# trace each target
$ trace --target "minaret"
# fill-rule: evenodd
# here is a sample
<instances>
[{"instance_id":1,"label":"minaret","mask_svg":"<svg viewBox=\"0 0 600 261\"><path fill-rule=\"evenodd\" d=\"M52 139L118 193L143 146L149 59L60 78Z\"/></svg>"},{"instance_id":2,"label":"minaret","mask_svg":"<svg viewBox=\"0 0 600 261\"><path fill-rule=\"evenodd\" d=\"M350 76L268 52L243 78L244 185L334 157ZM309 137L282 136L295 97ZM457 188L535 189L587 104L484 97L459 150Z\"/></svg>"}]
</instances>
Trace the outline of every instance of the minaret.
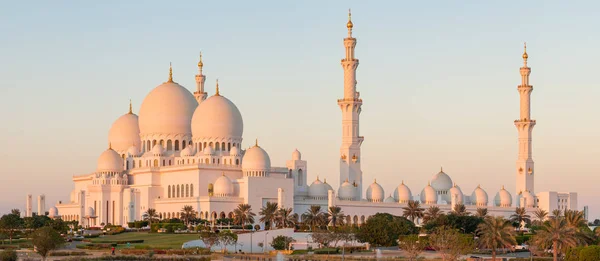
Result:
<instances>
[{"instance_id":1,"label":"minaret","mask_svg":"<svg viewBox=\"0 0 600 261\"><path fill-rule=\"evenodd\" d=\"M206 99L207 95L207 94L204 90L204 85L206 77L203 74L203 67L202 54L200 51L200 56L198 64L198 73L195 77L196 81L197 89L194 93L194 95L198 103L199 104Z\"/></svg>"},{"instance_id":2,"label":"minaret","mask_svg":"<svg viewBox=\"0 0 600 261\"><path fill-rule=\"evenodd\" d=\"M347 25L348 33L348 37L344 39L345 53L345 58L340 61L344 71L344 95L343 99L338 99L338 104L342 111L342 143L340 151L340 186L346 179L355 183L358 191L356 200L359 200L362 194L362 173L360 165L361 160L360 147L365 137L359 136L359 117L361 110L362 101L360 98L360 93L356 91L356 70L360 61L354 57L354 51L356 44L356 38L352 37L353 24L351 20L351 14L349 10L349 19Z\"/></svg>"},{"instance_id":3,"label":"minaret","mask_svg":"<svg viewBox=\"0 0 600 261\"><path fill-rule=\"evenodd\" d=\"M518 195L524 191L528 191L534 194L534 163L532 157L532 130L536 123L536 121L531 119L530 114L530 96L534 86L529 85L529 77L531 70L527 65L528 55L526 51L526 45L525 43L523 56L524 64L520 69L521 79L521 84L517 88L520 95L520 118L514 121L516 127L517 127L519 136L518 141L519 146L518 157L516 164L517 175L516 184L516 193Z\"/></svg>"}]
</instances>

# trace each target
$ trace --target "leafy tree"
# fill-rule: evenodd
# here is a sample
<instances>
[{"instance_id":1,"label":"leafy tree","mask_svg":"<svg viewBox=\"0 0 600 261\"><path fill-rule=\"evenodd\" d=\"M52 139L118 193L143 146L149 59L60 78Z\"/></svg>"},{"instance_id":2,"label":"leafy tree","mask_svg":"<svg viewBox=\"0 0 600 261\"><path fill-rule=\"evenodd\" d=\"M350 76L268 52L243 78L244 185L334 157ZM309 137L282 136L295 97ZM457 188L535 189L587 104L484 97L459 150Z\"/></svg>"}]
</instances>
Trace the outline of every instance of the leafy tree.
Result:
<instances>
[{"instance_id":1,"label":"leafy tree","mask_svg":"<svg viewBox=\"0 0 600 261\"><path fill-rule=\"evenodd\" d=\"M484 218L488 216L488 209L486 208L477 208L475 216L479 217Z\"/></svg>"},{"instance_id":2,"label":"leafy tree","mask_svg":"<svg viewBox=\"0 0 600 261\"><path fill-rule=\"evenodd\" d=\"M335 206L331 206L333 207L329 207L328 211L328 215L329 223L330 224L335 228L339 225L344 225L344 214L341 210L341 207Z\"/></svg>"},{"instance_id":3,"label":"leafy tree","mask_svg":"<svg viewBox=\"0 0 600 261\"><path fill-rule=\"evenodd\" d=\"M41 255L43 260L45 260L49 253L53 250L59 247L64 244L64 240L59 233L50 227L44 227L35 231L32 235L32 243L36 249L37 253Z\"/></svg>"},{"instance_id":4,"label":"leafy tree","mask_svg":"<svg viewBox=\"0 0 600 261\"><path fill-rule=\"evenodd\" d=\"M303 214L302 215L302 219L305 224L311 228L311 231L315 231L315 227L319 227L324 225L326 221L326 217L324 213L322 212L321 211L321 207L317 205L313 205Z\"/></svg>"},{"instance_id":5,"label":"leafy tree","mask_svg":"<svg viewBox=\"0 0 600 261\"><path fill-rule=\"evenodd\" d=\"M497 249L502 248L508 247L509 248L517 243L514 236L514 229L510 221L506 220L502 217L486 217L484 222L479 225L477 232L479 236L479 245L484 248L488 248L492 250L492 260L495 261L496 257Z\"/></svg>"},{"instance_id":6,"label":"leafy tree","mask_svg":"<svg viewBox=\"0 0 600 261\"><path fill-rule=\"evenodd\" d=\"M254 222L254 218L256 215L252 210L251 206L248 204L239 204L237 208L234 211L234 220L235 224L240 225L245 228L246 223L253 224Z\"/></svg>"},{"instance_id":7,"label":"leafy tree","mask_svg":"<svg viewBox=\"0 0 600 261\"><path fill-rule=\"evenodd\" d=\"M294 227L298 222L298 215L294 213L292 208L280 208L277 212L277 217L276 219L277 227L282 228Z\"/></svg>"},{"instance_id":8,"label":"leafy tree","mask_svg":"<svg viewBox=\"0 0 600 261\"><path fill-rule=\"evenodd\" d=\"M289 244L295 242L295 240L291 237L286 236L282 235L273 238L273 239L270 245L276 250L285 250L287 247L288 249Z\"/></svg>"},{"instance_id":9,"label":"leafy tree","mask_svg":"<svg viewBox=\"0 0 600 261\"><path fill-rule=\"evenodd\" d=\"M464 204L456 204L453 211L451 212L455 215L460 216L468 216L469 214L469 212L467 212L466 207Z\"/></svg>"},{"instance_id":10,"label":"leafy tree","mask_svg":"<svg viewBox=\"0 0 600 261\"><path fill-rule=\"evenodd\" d=\"M11 249L5 249L5 250L0 252L0 260L5 261L16 261L18 260L18 256L16 251Z\"/></svg>"},{"instance_id":11,"label":"leafy tree","mask_svg":"<svg viewBox=\"0 0 600 261\"><path fill-rule=\"evenodd\" d=\"M554 261L558 261L558 255L561 250L564 250L569 247L573 247L577 246L576 229L571 226L568 226L564 218L559 217L555 218L552 218L545 222L541 229L537 233L532 239L532 242L537 245L541 249L547 249L552 246L552 250Z\"/></svg>"},{"instance_id":12,"label":"leafy tree","mask_svg":"<svg viewBox=\"0 0 600 261\"><path fill-rule=\"evenodd\" d=\"M420 202L413 200L409 200L406 207L403 207L403 216L410 219L414 224L417 218L422 218L424 215L424 209L420 207Z\"/></svg>"},{"instance_id":13,"label":"leafy tree","mask_svg":"<svg viewBox=\"0 0 600 261\"><path fill-rule=\"evenodd\" d=\"M475 233L477 229L479 224L483 222L483 218L478 217L474 216L459 216L452 212L446 215L442 215L436 219L432 220L424 225L423 228L428 231L432 231L436 228L443 226L459 230L461 232L466 234L470 234Z\"/></svg>"},{"instance_id":14,"label":"leafy tree","mask_svg":"<svg viewBox=\"0 0 600 261\"><path fill-rule=\"evenodd\" d=\"M441 215L443 215L443 213L438 206L431 206L424 212L423 217L423 222L426 223L432 220L436 219Z\"/></svg>"},{"instance_id":15,"label":"leafy tree","mask_svg":"<svg viewBox=\"0 0 600 261\"><path fill-rule=\"evenodd\" d=\"M510 220L514 225L517 229L518 228L524 223L526 224L530 224L531 222L531 216L527 214L526 209L523 207L518 207L515 209L515 213L514 213L510 216Z\"/></svg>"},{"instance_id":16,"label":"leafy tree","mask_svg":"<svg viewBox=\"0 0 600 261\"><path fill-rule=\"evenodd\" d=\"M215 233L211 231L204 231L200 233L200 240L202 240L202 241L208 249L210 251L213 245L219 245L220 241L219 240L219 236Z\"/></svg>"},{"instance_id":17,"label":"leafy tree","mask_svg":"<svg viewBox=\"0 0 600 261\"><path fill-rule=\"evenodd\" d=\"M233 245L237 243L238 239L238 235L234 233L230 230L223 230L218 233L218 239L222 246L222 250L225 250L228 245Z\"/></svg>"},{"instance_id":18,"label":"leafy tree","mask_svg":"<svg viewBox=\"0 0 600 261\"><path fill-rule=\"evenodd\" d=\"M193 207L194 206L186 205L182 208L180 215L181 219L183 220L185 224L189 226L190 220L195 219L196 217L196 213Z\"/></svg>"},{"instance_id":19,"label":"leafy tree","mask_svg":"<svg viewBox=\"0 0 600 261\"><path fill-rule=\"evenodd\" d=\"M11 209L11 213L9 214L13 214L16 215L20 217L21 215L21 213L19 209Z\"/></svg>"},{"instance_id":20,"label":"leafy tree","mask_svg":"<svg viewBox=\"0 0 600 261\"><path fill-rule=\"evenodd\" d=\"M371 217L362 225L360 229L355 235L358 240L362 242L367 242L374 246L396 246L398 238L402 235L407 235L417 233L418 230L413 223L404 217L394 216L387 213L377 213Z\"/></svg>"},{"instance_id":21,"label":"leafy tree","mask_svg":"<svg viewBox=\"0 0 600 261\"><path fill-rule=\"evenodd\" d=\"M12 214L7 214L3 215L0 219L0 231L2 231L9 236L9 243L13 244L12 243L12 239L13 237L15 232L19 229L23 227L23 219L18 215L14 213L10 213Z\"/></svg>"},{"instance_id":22,"label":"leafy tree","mask_svg":"<svg viewBox=\"0 0 600 261\"><path fill-rule=\"evenodd\" d=\"M152 223L159 220L158 219L159 216L155 208L149 208L146 213L142 214L144 215L142 216L144 221L148 221L150 227L152 227Z\"/></svg>"},{"instance_id":23,"label":"leafy tree","mask_svg":"<svg viewBox=\"0 0 600 261\"><path fill-rule=\"evenodd\" d=\"M328 247L331 242L335 241L335 236L333 232L328 230L325 230L321 231L316 231L310 234L313 241L318 243L324 246L324 247Z\"/></svg>"},{"instance_id":24,"label":"leafy tree","mask_svg":"<svg viewBox=\"0 0 600 261\"><path fill-rule=\"evenodd\" d=\"M268 202L267 201L266 206L265 206L261 208L259 212L260 218L260 222L263 222L265 225L265 230L269 230L273 228L274 226L275 220L277 216L278 207L278 203Z\"/></svg>"},{"instance_id":25,"label":"leafy tree","mask_svg":"<svg viewBox=\"0 0 600 261\"><path fill-rule=\"evenodd\" d=\"M600 219L596 219L591 223L595 226L600 226Z\"/></svg>"},{"instance_id":26,"label":"leafy tree","mask_svg":"<svg viewBox=\"0 0 600 261\"><path fill-rule=\"evenodd\" d=\"M469 236L460 234L457 229L454 229L446 227L437 227L429 236L429 245L438 252L441 256L443 261L452 260L456 260L462 255L468 253L474 249L472 238Z\"/></svg>"},{"instance_id":27,"label":"leafy tree","mask_svg":"<svg viewBox=\"0 0 600 261\"><path fill-rule=\"evenodd\" d=\"M536 223L535 221L536 225L541 225L547 217L548 216L548 212L545 210L538 208L534 213L534 217L535 217L537 222Z\"/></svg>"},{"instance_id":28,"label":"leafy tree","mask_svg":"<svg viewBox=\"0 0 600 261\"><path fill-rule=\"evenodd\" d=\"M419 255L423 252L427 244L426 243L424 239L420 239L417 235L410 235L406 236L401 236L399 240L399 248L407 253L406 257L409 261L413 261L417 260Z\"/></svg>"}]
</instances>

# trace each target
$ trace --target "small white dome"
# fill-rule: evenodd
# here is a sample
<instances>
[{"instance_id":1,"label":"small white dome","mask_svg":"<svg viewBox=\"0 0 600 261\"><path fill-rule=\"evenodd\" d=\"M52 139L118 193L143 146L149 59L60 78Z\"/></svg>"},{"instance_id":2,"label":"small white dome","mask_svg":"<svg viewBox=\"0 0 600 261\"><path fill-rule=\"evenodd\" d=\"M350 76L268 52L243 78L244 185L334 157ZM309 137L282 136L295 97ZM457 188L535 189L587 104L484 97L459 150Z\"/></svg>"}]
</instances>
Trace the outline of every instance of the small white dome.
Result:
<instances>
[{"instance_id":1,"label":"small white dome","mask_svg":"<svg viewBox=\"0 0 600 261\"><path fill-rule=\"evenodd\" d=\"M443 172L442 168L439 173L436 174L432 177L430 185L437 191L447 191L454 186L451 178L450 177L450 176Z\"/></svg>"},{"instance_id":2,"label":"small white dome","mask_svg":"<svg viewBox=\"0 0 600 261\"><path fill-rule=\"evenodd\" d=\"M213 195L217 197L228 197L232 195L234 190L232 181L226 176L223 174L215 181L214 186Z\"/></svg>"},{"instance_id":3,"label":"small white dome","mask_svg":"<svg viewBox=\"0 0 600 261\"><path fill-rule=\"evenodd\" d=\"M50 208L48 212L49 212L48 217L51 218L57 218L59 216L58 211L58 209L54 206Z\"/></svg>"},{"instance_id":4,"label":"small white dome","mask_svg":"<svg viewBox=\"0 0 600 261\"><path fill-rule=\"evenodd\" d=\"M94 208L90 207L88 207L87 209L86 207L85 216L86 217L95 217L95 212Z\"/></svg>"},{"instance_id":5,"label":"small white dome","mask_svg":"<svg viewBox=\"0 0 600 261\"><path fill-rule=\"evenodd\" d=\"M191 123L191 127L194 140L210 139L225 140L230 140L241 141L243 132L243 120L240 112L236 106L228 99L223 96L216 94L201 102L199 106L195 110Z\"/></svg>"},{"instance_id":6,"label":"small white dome","mask_svg":"<svg viewBox=\"0 0 600 261\"><path fill-rule=\"evenodd\" d=\"M429 184L421 191L420 199L422 204L436 204L437 202L437 194L434 188Z\"/></svg>"},{"instance_id":7,"label":"small white dome","mask_svg":"<svg viewBox=\"0 0 600 261\"><path fill-rule=\"evenodd\" d=\"M301 154L296 148L292 154L292 160L301 160Z\"/></svg>"},{"instance_id":8,"label":"small white dome","mask_svg":"<svg viewBox=\"0 0 600 261\"><path fill-rule=\"evenodd\" d=\"M356 196L355 197L355 192L356 188L350 183L346 179L340 186L338 190L338 198L342 200L354 200Z\"/></svg>"},{"instance_id":9,"label":"small white dome","mask_svg":"<svg viewBox=\"0 0 600 261\"><path fill-rule=\"evenodd\" d=\"M214 151L211 146L206 146L203 151L203 154L206 155L214 155Z\"/></svg>"},{"instance_id":10,"label":"small white dome","mask_svg":"<svg viewBox=\"0 0 600 261\"><path fill-rule=\"evenodd\" d=\"M120 152L125 152L130 146L134 145L139 148L141 143L140 136L140 132L138 120L138 116L130 112L119 117L112 125L109 131L108 137L113 149Z\"/></svg>"},{"instance_id":11,"label":"small white dome","mask_svg":"<svg viewBox=\"0 0 600 261\"><path fill-rule=\"evenodd\" d=\"M394 193L394 197L398 203L406 203L411 200L412 200L412 193L408 186L405 185L404 182L403 180L402 183L395 189Z\"/></svg>"},{"instance_id":12,"label":"small white dome","mask_svg":"<svg viewBox=\"0 0 600 261\"><path fill-rule=\"evenodd\" d=\"M158 143L152 148L151 153L154 156L162 156L164 149L162 145Z\"/></svg>"},{"instance_id":13,"label":"small white dome","mask_svg":"<svg viewBox=\"0 0 600 261\"><path fill-rule=\"evenodd\" d=\"M382 202L384 199L384 191L381 185L379 185L375 180L368 188L366 192L366 197L368 201L375 202Z\"/></svg>"},{"instance_id":14,"label":"small white dome","mask_svg":"<svg viewBox=\"0 0 600 261\"><path fill-rule=\"evenodd\" d=\"M396 203L396 201L392 195L388 196L384 201L386 203Z\"/></svg>"},{"instance_id":15,"label":"small white dome","mask_svg":"<svg viewBox=\"0 0 600 261\"><path fill-rule=\"evenodd\" d=\"M246 151L242 159L242 169L244 173L248 176L267 176L270 172L271 167L271 163L270 158L267 152L259 146L255 145L247 150Z\"/></svg>"},{"instance_id":16,"label":"small white dome","mask_svg":"<svg viewBox=\"0 0 600 261\"><path fill-rule=\"evenodd\" d=\"M127 151L127 156L132 157L136 157L140 155L140 151L138 147L134 145L133 145L129 147Z\"/></svg>"},{"instance_id":17,"label":"small white dome","mask_svg":"<svg viewBox=\"0 0 600 261\"><path fill-rule=\"evenodd\" d=\"M152 90L145 98L142 103L139 114L139 127L141 135L150 134L183 135L191 135L191 120L198 103L192 94L184 87L172 81L168 81L163 83Z\"/></svg>"},{"instance_id":18,"label":"small white dome","mask_svg":"<svg viewBox=\"0 0 600 261\"><path fill-rule=\"evenodd\" d=\"M111 148L109 148L102 153L98 159L97 164L97 172L122 172L124 167L123 166L123 160L119 154Z\"/></svg>"},{"instance_id":19,"label":"small white dome","mask_svg":"<svg viewBox=\"0 0 600 261\"><path fill-rule=\"evenodd\" d=\"M309 196L316 199L327 199L329 190L332 189L330 185L326 183L320 181L318 177L317 178L309 187Z\"/></svg>"},{"instance_id":20,"label":"small white dome","mask_svg":"<svg viewBox=\"0 0 600 261\"><path fill-rule=\"evenodd\" d=\"M233 156L239 156L240 154L240 150L235 146L233 146L230 151L230 155Z\"/></svg>"},{"instance_id":21,"label":"small white dome","mask_svg":"<svg viewBox=\"0 0 600 261\"><path fill-rule=\"evenodd\" d=\"M452 204L452 199L456 197L456 204L464 204L464 195L462 191L459 186L455 185L454 185L448 192L450 200L446 202L449 204Z\"/></svg>"},{"instance_id":22,"label":"small white dome","mask_svg":"<svg viewBox=\"0 0 600 261\"><path fill-rule=\"evenodd\" d=\"M479 186L473 191L470 198L471 202L472 205L481 206L487 206L488 202L488 196L486 192Z\"/></svg>"},{"instance_id":23,"label":"small white dome","mask_svg":"<svg viewBox=\"0 0 600 261\"><path fill-rule=\"evenodd\" d=\"M523 207L531 208L535 206L535 198L531 192L529 191L524 191L520 194L519 199L519 203L520 207ZM523 198L525 199L525 204L526 205L522 206L521 205L520 201L522 197Z\"/></svg>"},{"instance_id":24,"label":"small white dome","mask_svg":"<svg viewBox=\"0 0 600 261\"><path fill-rule=\"evenodd\" d=\"M180 156L185 157L187 157L194 156L195 152L195 150L192 145L190 145L188 146L180 152Z\"/></svg>"},{"instance_id":25,"label":"small white dome","mask_svg":"<svg viewBox=\"0 0 600 261\"><path fill-rule=\"evenodd\" d=\"M495 206L504 207L510 207L512 204L512 197L510 193L506 190L505 190L504 186L503 186L500 191L499 190L495 196L494 201Z\"/></svg>"}]
</instances>

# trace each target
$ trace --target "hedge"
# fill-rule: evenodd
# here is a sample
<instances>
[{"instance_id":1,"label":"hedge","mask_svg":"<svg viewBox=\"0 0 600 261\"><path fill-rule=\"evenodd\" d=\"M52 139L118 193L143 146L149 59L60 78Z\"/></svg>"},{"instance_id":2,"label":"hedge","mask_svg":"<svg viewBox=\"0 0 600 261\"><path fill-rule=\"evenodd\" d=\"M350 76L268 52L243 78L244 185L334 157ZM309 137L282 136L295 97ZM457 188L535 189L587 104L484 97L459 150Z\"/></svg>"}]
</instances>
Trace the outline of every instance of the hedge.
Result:
<instances>
[{"instance_id":1,"label":"hedge","mask_svg":"<svg viewBox=\"0 0 600 261\"><path fill-rule=\"evenodd\" d=\"M200 261L211 261L210 257L188 257L190 256L182 257L163 257L165 258L158 257L154 257L150 258L147 256L128 256L125 255L121 256L105 256L93 258L81 258L63 259L66 260L79 261L83 260L87 261L91 261L114 260L121 260L126 261L133 260L131 261L144 260L166 260L173 261L171 260Z\"/></svg>"},{"instance_id":2,"label":"hedge","mask_svg":"<svg viewBox=\"0 0 600 261\"><path fill-rule=\"evenodd\" d=\"M130 243L131 244L138 243L142 243L145 241L142 239L135 239L133 240L122 241L118 241L100 240L94 241L94 243L100 243L117 244L126 244Z\"/></svg>"},{"instance_id":3,"label":"hedge","mask_svg":"<svg viewBox=\"0 0 600 261\"><path fill-rule=\"evenodd\" d=\"M341 249L335 248L324 248L320 249L314 250L314 254L338 254L340 250Z\"/></svg>"},{"instance_id":4,"label":"hedge","mask_svg":"<svg viewBox=\"0 0 600 261\"><path fill-rule=\"evenodd\" d=\"M520 245L524 243L524 242L528 242L531 238L533 236L529 235L518 235L520 236L515 236L516 241L518 245Z\"/></svg>"},{"instance_id":5,"label":"hedge","mask_svg":"<svg viewBox=\"0 0 600 261\"><path fill-rule=\"evenodd\" d=\"M568 250L565 256L565 261L593 261L600 260L600 246L592 245L591 246L571 248Z\"/></svg>"},{"instance_id":6,"label":"hedge","mask_svg":"<svg viewBox=\"0 0 600 261\"><path fill-rule=\"evenodd\" d=\"M160 229L162 228L166 229L167 234L168 233L172 233L177 230L184 230L188 228L182 223L156 223L151 225L151 232L156 232Z\"/></svg>"}]
</instances>

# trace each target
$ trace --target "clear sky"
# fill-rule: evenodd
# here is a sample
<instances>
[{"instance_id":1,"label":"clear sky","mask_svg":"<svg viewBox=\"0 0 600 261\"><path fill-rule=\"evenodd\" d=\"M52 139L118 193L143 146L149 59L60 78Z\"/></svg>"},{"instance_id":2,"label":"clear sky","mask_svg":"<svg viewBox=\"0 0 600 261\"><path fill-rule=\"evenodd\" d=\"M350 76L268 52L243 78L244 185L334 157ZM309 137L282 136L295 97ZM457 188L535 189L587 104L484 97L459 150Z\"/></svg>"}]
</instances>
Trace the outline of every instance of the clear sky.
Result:
<instances>
[{"instance_id":1,"label":"clear sky","mask_svg":"<svg viewBox=\"0 0 600 261\"><path fill-rule=\"evenodd\" d=\"M107 134L112 122L127 111L130 97L136 114L144 97L154 87L167 80L169 62L173 62L175 80L193 91L199 51L203 51L208 91L212 96L215 77L219 77L221 93L236 103L244 118L244 147L253 144L255 138L269 152L274 165L283 167L296 147L308 162L309 183L318 175L338 185L338 161L341 138L341 113L335 101L343 95L343 74L340 61L344 54L343 42L348 7L353 9L354 35L358 40L356 55L360 60L357 78L364 104L361 119L364 182L369 185L375 177L389 195L403 179L416 196L441 166L468 195L480 183L491 199L503 184L514 196L517 149L517 131L512 122L518 117L518 86L523 41L527 41L532 85L532 117L538 121L533 133L536 168L536 191L575 191L579 193L579 207L590 205L591 218L600 218L598 160L600 145L598 62L600 58L597 11L600 2L529 1L199 1L1 1L0 9L0 213L12 208L24 208L26 194L46 193L49 206L59 200L67 200L73 185L71 176L94 172L98 155L107 148Z\"/></svg>"}]
</instances>

